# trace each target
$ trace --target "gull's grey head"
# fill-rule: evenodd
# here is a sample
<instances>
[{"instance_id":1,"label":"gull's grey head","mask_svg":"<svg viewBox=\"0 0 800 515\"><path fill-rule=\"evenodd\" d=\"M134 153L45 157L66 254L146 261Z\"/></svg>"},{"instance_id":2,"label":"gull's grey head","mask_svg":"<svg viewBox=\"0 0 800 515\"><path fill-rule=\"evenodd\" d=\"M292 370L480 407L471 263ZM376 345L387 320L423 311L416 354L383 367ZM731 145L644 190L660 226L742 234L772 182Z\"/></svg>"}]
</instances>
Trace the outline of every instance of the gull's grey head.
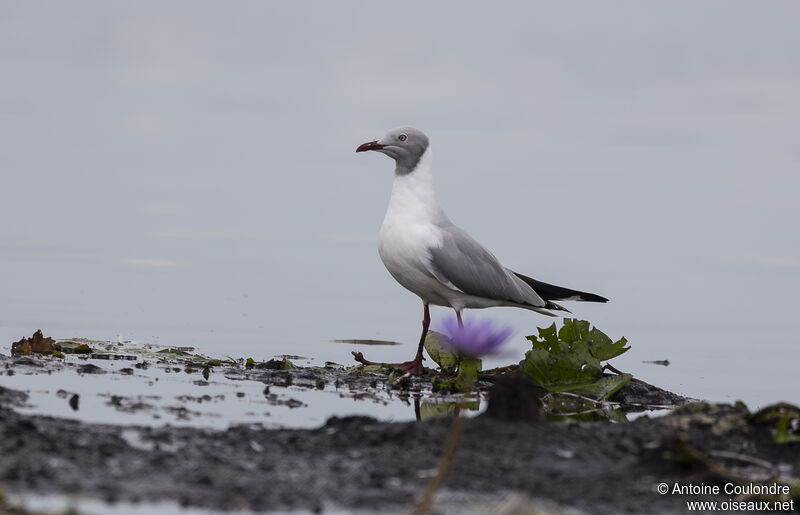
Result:
<instances>
[{"instance_id":1,"label":"gull's grey head","mask_svg":"<svg viewBox=\"0 0 800 515\"><path fill-rule=\"evenodd\" d=\"M420 130L410 127L401 127L389 131L383 138L360 145L355 151L360 152L371 150L381 152L392 158L396 161L396 174L406 174L412 172L427 149L429 145L428 137Z\"/></svg>"}]
</instances>

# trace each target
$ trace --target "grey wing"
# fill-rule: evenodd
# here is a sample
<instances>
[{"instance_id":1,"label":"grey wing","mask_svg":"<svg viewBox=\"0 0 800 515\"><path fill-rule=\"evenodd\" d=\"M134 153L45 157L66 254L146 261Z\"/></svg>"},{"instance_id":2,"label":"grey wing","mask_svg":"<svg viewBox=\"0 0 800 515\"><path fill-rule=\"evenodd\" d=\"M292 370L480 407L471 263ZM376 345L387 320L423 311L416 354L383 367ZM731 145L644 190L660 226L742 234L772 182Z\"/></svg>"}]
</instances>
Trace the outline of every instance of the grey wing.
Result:
<instances>
[{"instance_id":1,"label":"grey wing","mask_svg":"<svg viewBox=\"0 0 800 515\"><path fill-rule=\"evenodd\" d=\"M546 303L530 286L500 264L496 257L465 232L453 224L442 228L442 245L430 247L431 261L431 273L442 282L450 284L464 293L475 296L544 308Z\"/></svg>"}]
</instances>

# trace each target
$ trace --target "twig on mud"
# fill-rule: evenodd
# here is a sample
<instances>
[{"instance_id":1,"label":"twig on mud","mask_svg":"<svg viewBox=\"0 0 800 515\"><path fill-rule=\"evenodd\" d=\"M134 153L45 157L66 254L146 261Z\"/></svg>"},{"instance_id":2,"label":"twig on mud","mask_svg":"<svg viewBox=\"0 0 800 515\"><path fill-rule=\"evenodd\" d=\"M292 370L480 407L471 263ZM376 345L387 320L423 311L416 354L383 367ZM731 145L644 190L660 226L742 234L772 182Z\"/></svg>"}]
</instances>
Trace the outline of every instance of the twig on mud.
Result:
<instances>
[{"instance_id":1,"label":"twig on mud","mask_svg":"<svg viewBox=\"0 0 800 515\"><path fill-rule=\"evenodd\" d=\"M549 392L541 398L547 412L561 416L572 416L597 412L601 412L612 407L613 405L620 406L619 402L608 401L603 399L595 399L582 395L571 392ZM584 410L563 413L554 411L550 405L550 402L545 402L546 399L552 400L557 396L571 397L579 399L596 407Z\"/></svg>"},{"instance_id":2,"label":"twig on mud","mask_svg":"<svg viewBox=\"0 0 800 515\"><path fill-rule=\"evenodd\" d=\"M588 410L569 412L554 412L549 410L545 410L549 413L560 416L568 417L571 416L583 415L593 413L597 413L605 411L601 408L593 408Z\"/></svg>"},{"instance_id":3,"label":"twig on mud","mask_svg":"<svg viewBox=\"0 0 800 515\"><path fill-rule=\"evenodd\" d=\"M676 461L686 462L686 458L703 466L710 473L725 480L740 484L744 484L746 479L738 475L715 462L708 456L689 442L688 437L684 434L678 435L666 438L661 440L661 447L672 454L668 457Z\"/></svg>"},{"instance_id":4,"label":"twig on mud","mask_svg":"<svg viewBox=\"0 0 800 515\"><path fill-rule=\"evenodd\" d=\"M612 365L606 363L603 368L603 370L609 370L614 373L618 375L623 375L623 373Z\"/></svg>"},{"instance_id":5,"label":"twig on mud","mask_svg":"<svg viewBox=\"0 0 800 515\"><path fill-rule=\"evenodd\" d=\"M600 399L595 399L582 395L571 392L561 391L563 392L549 392L543 397L548 397L552 398L559 395L577 398L592 404L597 405L606 406L615 405L619 405L619 402L609 401Z\"/></svg>"},{"instance_id":6,"label":"twig on mud","mask_svg":"<svg viewBox=\"0 0 800 515\"><path fill-rule=\"evenodd\" d=\"M571 392L564 391L562 392L551 392L547 395L555 396L556 395L560 395L578 398L587 402L594 404L606 404L610 402L606 401L600 400L595 399L579 394Z\"/></svg>"},{"instance_id":7,"label":"twig on mud","mask_svg":"<svg viewBox=\"0 0 800 515\"><path fill-rule=\"evenodd\" d=\"M361 352L357 351L352 351L352 356L353 354L355 360L363 365L368 366L376 366L390 368L394 368L393 364L387 363L377 362L373 362L366 359Z\"/></svg>"},{"instance_id":8,"label":"twig on mud","mask_svg":"<svg viewBox=\"0 0 800 515\"><path fill-rule=\"evenodd\" d=\"M679 439L683 446L683 451L688 452L689 456L693 458L702 464L711 472L726 480L739 484L744 484L749 481L753 485L753 479L738 474L711 460L712 457L735 460L751 464L765 469L778 476L778 467L774 464L760 458L731 451L720 450L718 451L709 451L708 456L706 456L698 449L690 445L686 436L682 435ZM770 496L764 493L757 493L754 491L751 493L743 493L737 496L737 500L748 501L746 500L757 499L767 501L772 500ZM781 484L789 486L791 488L796 488L800 483L796 482L791 482L785 479L779 480ZM768 484L759 482L757 483L766 486Z\"/></svg>"},{"instance_id":9,"label":"twig on mud","mask_svg":"<svg viewBox=\"0 0 800 515\"><path fill-rule=\"evenodd\" d=\"M753 465L761 467L774 472L776 468L775 465L765 460L751 456L734 452L720 450L722 451L711 451L708 453L712 456L722 458L735 460L749 463Z\"/></svg>"},{"instance_id":10,"label":"twig on mud","mask_svg":"<svg viewBox=\"0 0 800 515\"><path fill-rule=\"evenodd\" d=\"M370 361L366 360L361 352L357 351L353 351L351 352L356 361L364 365L372 365L377 364Z\"/></svg>"},{"instance_id":11,"label":"twig on mud","mask_svg":"<svg viewBox=\"0 0 800 515\"><path fill-rule=\"evenodd\" d=\"M608 370L618 375L623 375L624 373L612 365L606 363L603 368L602 371ZM635 377L631 377L630 381L646 385L649 384L642 380Z\"/></svg>"}]
</instances>

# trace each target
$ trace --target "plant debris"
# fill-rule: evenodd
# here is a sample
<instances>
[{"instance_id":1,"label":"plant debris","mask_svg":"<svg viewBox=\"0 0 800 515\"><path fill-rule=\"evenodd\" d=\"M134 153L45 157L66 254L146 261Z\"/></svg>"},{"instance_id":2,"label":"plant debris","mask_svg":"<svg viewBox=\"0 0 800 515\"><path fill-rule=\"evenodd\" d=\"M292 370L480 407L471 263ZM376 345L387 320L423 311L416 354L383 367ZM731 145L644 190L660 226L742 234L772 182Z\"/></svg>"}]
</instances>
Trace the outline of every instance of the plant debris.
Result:
<instances>
[{"instance_id":1,"label":"plant debris","mask_svg":"<svg viewBox=\"0 0 800 515\"><path fill-rule=\"evenodd\" d=\"M33 353L40 354L53 354L54 350L56 350L54 346L55 340L49 337L44 337L40 328L33 334L31 338L24 338L12 344L11 352L12 356L29 355Z\"/></svg>"}]
</instances>

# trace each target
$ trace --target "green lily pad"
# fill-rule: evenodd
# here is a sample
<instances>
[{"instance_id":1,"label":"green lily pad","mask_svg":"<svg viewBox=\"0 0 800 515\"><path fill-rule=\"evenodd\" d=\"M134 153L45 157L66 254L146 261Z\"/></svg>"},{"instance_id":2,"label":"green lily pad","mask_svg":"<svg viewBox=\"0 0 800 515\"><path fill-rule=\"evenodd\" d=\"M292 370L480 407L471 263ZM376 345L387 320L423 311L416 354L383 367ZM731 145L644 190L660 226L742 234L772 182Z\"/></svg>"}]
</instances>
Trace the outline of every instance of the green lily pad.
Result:
<instances>
[{"instance_id":1,"label":"green lily pad","mask_svg":"<svg viewBox=\"0 0 800 515\"><path fill-rule=\"evenodd\" d=\"M629 374L613 375L604 375L601 362L617 356L627 351L630 347L626 347L627 340L623 337L615 342L597 328L592 328L588 321L573 319L564 319L561 329L557 329L555 323L549 327L538 329L538 336L533 335L527 337L533 346L520 363L520 369L526 373L541 386L555 392L563 391L576 393L597 399L607 399L621 388L633 377Z\"/></svg>"},{"instance_id":2,"label":"green lily pad","mask_svg":"<svg viewBox=\"0 0 800 515\"><path fill-rule=\"evenodd\" d=\"M425 349L430 357L438 364L442 372L447 373L454 373L459 364L459 356L446 350L447 345L442 343L448 340L446 335L433 331L428 331L424 344Z\"/></svg>"}]
</instances>

